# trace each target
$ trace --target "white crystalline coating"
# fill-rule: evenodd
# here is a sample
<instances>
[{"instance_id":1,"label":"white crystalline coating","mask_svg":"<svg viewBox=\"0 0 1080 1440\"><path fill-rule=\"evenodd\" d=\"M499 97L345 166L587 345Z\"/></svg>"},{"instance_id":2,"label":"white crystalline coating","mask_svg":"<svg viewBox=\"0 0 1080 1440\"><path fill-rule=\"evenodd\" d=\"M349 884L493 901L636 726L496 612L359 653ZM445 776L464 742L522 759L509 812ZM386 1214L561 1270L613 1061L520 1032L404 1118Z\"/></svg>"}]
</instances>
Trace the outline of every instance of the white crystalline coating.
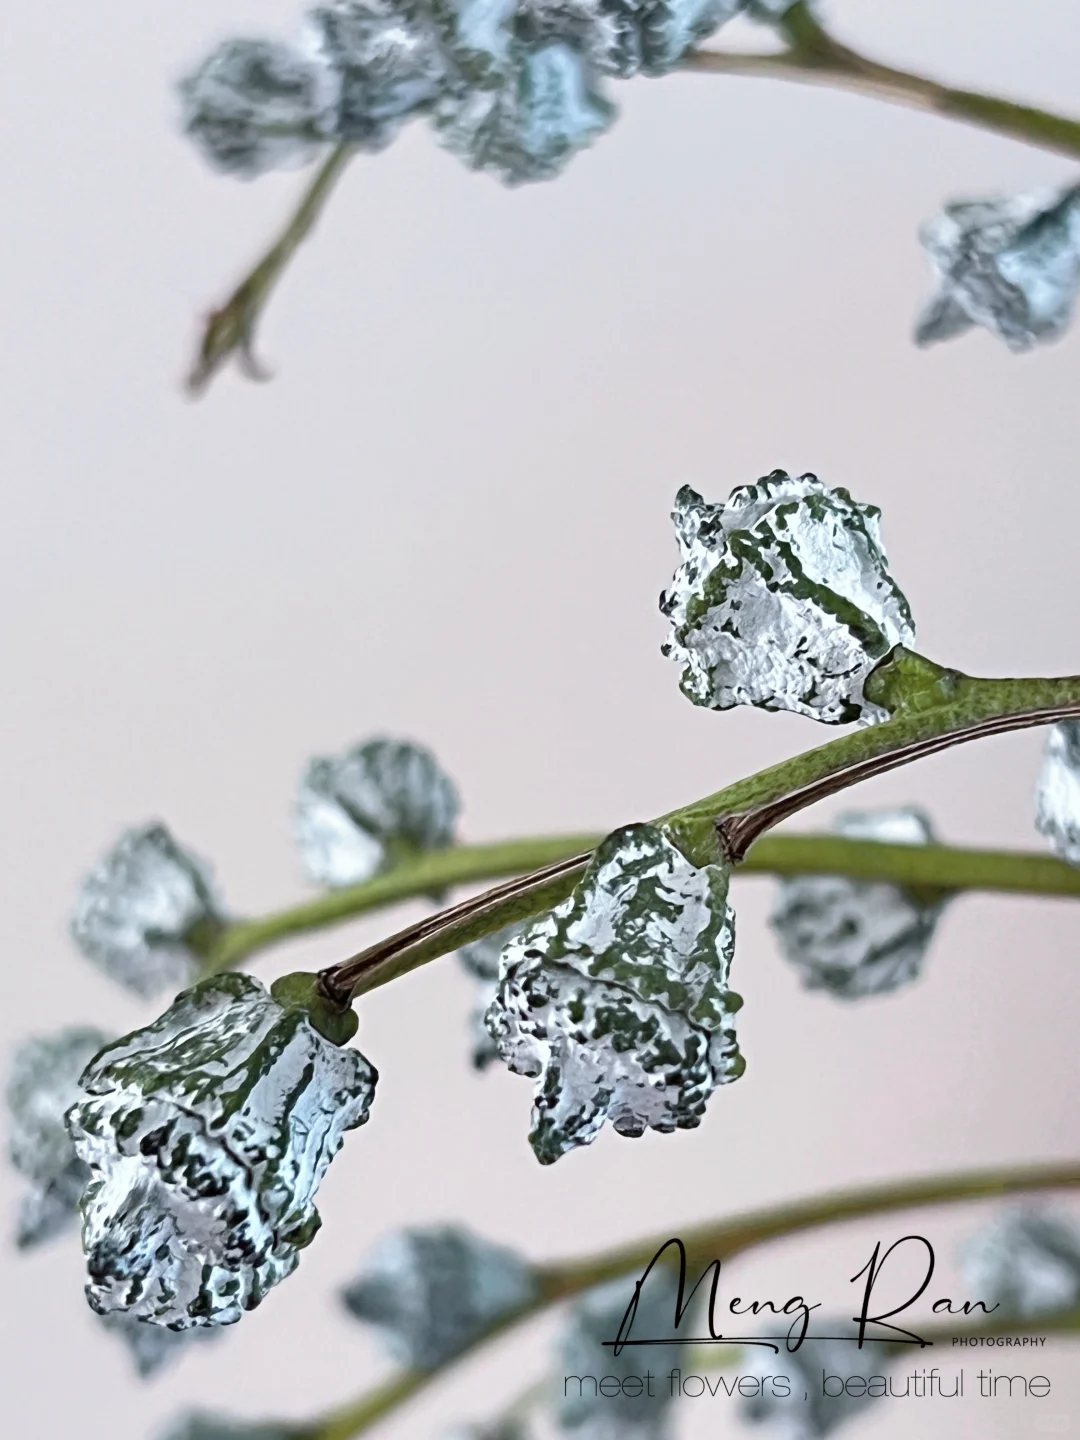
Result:
<instances>
[{"instance_id":1,"label":"white crystalline coating","mask_svg":"<svg viewBox=\"0 0 1080 1440\"><path fill-rule=\"evenodd\" d=\"M369 878L404 853L447 847L454 842L454 828L460 804L457 790L429 750L415 743L378 737L336 756L311 759L301 780L294 811L294 834L305 870L315 883L331 887L349 886Z\"/></svg>"},{"instance_id":2,"label":"white crystalline coating","mask_svg":"<svg viewBox=\"0 0 1080 1440\"><path fill-rule=\"evenodd\" d=\"M1080 192L1072 186L1066 190L1037 192L973 202L953 202L920 229L920 238L939 277L940 288L926 306L916 325L915 340L922 346L949 339L975 326L983 326L1017 352L1058 338L1070 322L1080 284Z\"/></svg>"},{"instance_id":3,"label":"white crystalline coating","mask_svg":"<svg viewBox=\"0 0 1080 1440\"><path fill-rule=\"evenodd\" d=\"M476 980L477 1003L470 1015L469 1026L472 1045L472 1063L477 1070L482 1070L499 1057L497 1048L487 1028L484 1016L497 994L501 953L508 943L522 932L523 924L514 923L476 941L465 945L457 952L460 963Z\"/></svg>"},{"instance_id":4,"label":"white crystalline coating","mask_svg":"<svg viewBox=\"0 0 1080 1440\"><path fill-rule=\"evenodd\" d=\"M449 60L440 41L438 25L428 8L416 0L334 0L309 11L305 20L314 54L339 77L340 88L335 127L336 135L369 150L378 150L390 143L406 119L430 107L449 81Z\"/></svg>"},{"instance_id":5,"label":"white crystalline coating","mask_svg":"<svg viewBox=\"0 0 1080 1440\"><path fill-rule=\"evenodd\" d=\"M234 38L222 42L179 86L182 128L216 169L250 179L270 170L304 163L332 136L337 117L338 77L327 67L285 44L262 39Z\"/></svg>"},{"instance_id":6,"label":"white crystalline coating","mask_svg":"<svg viewBox=\"0 0 1080 1440\"><path fill-rule=\"evenodd\" d=\"M102 1326L118 1337L127 1347L136 1371L141 1378L147 1378L176 1361L191 1344L217 1338L222 1332L216 1329L173 1330L117 1312L99 1316Z\"/></svg>"},{"instance_id":7,"label":"white crystalline coating","mask_svg":"<svg viewBox=\"0 0 1080 1440\"><path fill-rule=\"evenodd\" d=\"M160 1433L159 1440L304 1440L311 1435L310 1427L297 1426L271 1421L244 1421L208 1412L194 1412L179 1418Z\"/></svg>"},{"instance_id":8,"label":"white crystalline coating","mask_svg":"<svg viewBox=\"0 0 1080 1440\"><path fill-rule=\"evenodd\" d=\"M1036 791L1036 824L1038 831L1048 838L1055 852L1070 864L1080 864L1080 721L1068 720L1050 728L1045 748L1043 763Z\"/></svg>"},{"instance_id":9,"label":"white crystalline coating","mask_svg":"<svg viewBox=\"0 0 1080 1440\"><path fill-rule=\"evenodd\" d=\"M742 8L745 0L523 0L514 10L514 34L523 42L558 41L573 43L599 72L626 78L638 74L660 76L673 70L692 46L718 29Z\"/></svg>"},{"instance_id":10,"label":"white crystalline coating","mask_svg":"<svg viewBox=\"0 0 1080 1440\"><path fill-rule=\"evenodd\" d=\"M591 1143L607 1120L622 1135L639 1136L649 1127L665 1132L698 1125L712 1090L743 1073L731 1016L742 1002L727 987L734 942L733 918L727 903L728 871L718 866L694 867L656 827L634 824L613 833L597 849L577 890L553 911L526 927L503 951L498 992L485 1019L503 1060L513 1072L536 1079L530 1141L540 1163L551 1163L572 1148Z\"/></svg>"},{"instance_id":11,"label":"white crystalline coating","mask_svg":"<svg viewBox=\"0 0 1080 1440\"><path fill-rule=\"evenodd\" d=\"M671 621L670 637L662 651L682 667L681 689L694 704L722 710L741 704L791 711L832 724L881 718L881 712L864 700L863 685L872 670L897 644L912 645L915 633L907 601L891 577L880 537L878 508L856 503L845 489L828 489L812 474L794 478L778 470L754 485L738 487L723 504L708 504L688 486L678 491L673 518L682 559L668 591L661 596L661 610Z\"/></svg>"},{"instance_id":12,"label":"white crystalline coating","mask_svg":"<svg viewBox=\"0 0 1080 1440\"><path fill-rule=\"evenodd\" d=\"M846 1392L836 1397L823 1394L822 1373L862 1378L887 1375L904 1347L875 1343L859 1348L856 1342L857 1332L847 1318L827 1317L812 1320L812 1332L831 1337L851 1335L853 1339L806 1339L798 1349L790 1352L782 1339L778 1355L763 1347L748 1347L745 1360L740 1362L741 1372L762 1382L762 1391L754 1398L743 1398L739 1405L740 1418L749 1424L768 1426L780 1440L825 1440L872 1400L869 1395ZM786 1376L790 1383L790 1395L776 1394L769 1377ZM774 1335L785 1335L784 1322L767 1333Z\"/></svg>"},{"instance_id":13,"label":"white crystalline coating","mask_svg":"<svg viewBox=\"0 0 1080 1440\"><path fill-rule=\"evenodd\" d=\"M6 1090L9 1125L8 1153L12 1164L31 1186L21 1199L17 1215L16 1242L22 1249L51 1238L74 1221L89 1172L76 1154L64 1122L64 1114L82 1093L78 1079L90 1059L107 1043L110 1037L91 1027L72 1027L50 1036L33 1038L24 1042L15 1053Z\"/></svg>"},{"instance_id":14,"label":"white crystalline coating","mask_svg":"<svg viewBox=\"0 0 1080 1440\"><path fill-rule=\"evenodd\" d=\"M616 1376L621 1380L650 1371L661 1378L682 1365L685 1353L681 1344L627 1345L615 1354L613 1346L634 1293L634 1280L619 1279L588 1292L572 1308L559 1342L555 1369L559 1376ZM579 1440L666 1440L671 1428L671 1389L667 1383L655 1383L652 1394L593 1395L588 1385L566 1386L555 1407L558 1427ZM635 1315L623 1339L670 1341L680 1336L675 1324L677 1282L670 1269L657 1267L650 1273L641 1290ZM683 1321L684 1333L690 1326Z\"/></svg>"},{"instance_id":15,"label":"white crystalline coating","mask_svg":"<svg viewBox=\"0 0 1080 1440\"><path fill-rule=\"evenodd\" d=\"M377 1076L362 1054L327 1042L300 1009L284 1009L252 978L231 973L207 980L180 995L158 1021L105 1048L82 1075L86 1095L67 1115L77 1154L92 1172L81 1202L88 1273L87 1299L98 1313L120 1312L177 1329L233 1323L294 1269L300 1252L318 1230L315 1193L347 1130L366 1121Z\"/></svg>"},{"instance_id":16,"label":"white crystalline coating","mask_svg":"<svg viewBox=\"0 0 1080 1440\"><path fill-rule=\"evenodd\" d=\"M531 1266L513 1251L481 1239L462 1227L445 1226L399 1230L382 1240L358 1276L341 1294L346 1306L355 1317L376 1327L394 1359L410 1369L431 1370L449 1361L496 1325L536 1297L536 1280Z\"/></svg>"},{"instance_id":17,"label":"white crystalline coating","mask_svg":"<svg viewBox=\"0 0 1080 1440\"><path fill-rule=\"evenodd\" d=\"M968 1298L1001 1307L998 1315L1032 1318L1080 1306L1080 1231L1068 1216L1041 1209L1022 1209L1008 1212L968 1239L959 1252Z\"/></svg>"},{"instance_id":18,"label":"white crystalline coating","mask_svg":"<svg viewBox=\"0 0 1080 1440\"><path fill-rule=\"evenodd\" d=\"M891 883L855 881L843 876L805 875L782 881L770 921L788 961L798 968L807 989L823 989L842 999L854 999L894 991L917 978L945 904L944 899L923 899ZM928 818L916 809L907 807L839 816L834 831L846 837L895 844L926 845L936 840Z\"/></svg>"},{"instance_id":19,"label":"white crystalline coating","mask_svg":"<svg viewBox=\"0 0 1080 1440\"><path fill-rule=\"evenodd\" d=\"M599 75L587 54L576 45L559 39L531 44L513 40L508 45L500 82L487 86L474 85L459 93L447 94L435 110L438 139L472 169L488 171L508 185L554 178L579 150L587 146L614 121L615 108L599 91Z\"/></svg>"},{"instance_id":20,"label":"white crystalline coating","mask_svg":"<svg viewBox=\"0 0 1080 1440\"><path fill-rule=\"evenodd\" d=\"M84 881L77 896L70 926L72 937L82 953L109 976L145 998L194 980L200 961L186 941L196 927L214 927L222 924L219 904L213 891L207 865L179 845L163 825L152 823L126 832Z\"/></svg>"}]
</instances>

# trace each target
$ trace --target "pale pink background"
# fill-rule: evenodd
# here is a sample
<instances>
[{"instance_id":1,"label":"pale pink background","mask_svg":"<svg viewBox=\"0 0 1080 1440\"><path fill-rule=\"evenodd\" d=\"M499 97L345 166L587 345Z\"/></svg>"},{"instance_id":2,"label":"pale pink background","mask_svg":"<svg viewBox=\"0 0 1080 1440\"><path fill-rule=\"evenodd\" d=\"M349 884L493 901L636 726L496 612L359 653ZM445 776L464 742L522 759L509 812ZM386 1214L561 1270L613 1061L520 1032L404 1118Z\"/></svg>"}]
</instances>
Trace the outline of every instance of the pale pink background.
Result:
<instances>
[{"instance_id":1,"label":"pale pink background","mask_svg":"<svg viewBox=\"0 0 1080 1440\"><path fill-rule=\"evenodd\" d=\"M357 163L273 307L262 343L280 375L263 389L228 376L196 407L177 390L196 322L276 226L299 181L282 175L248 186L213 176L174 134L170 82L221 33L286 25L294 3L60 3L8 8L3 56L3 598L3 1042L78 1020L126 1029L151 1017L75 956L64 929L76 881L121 825L157 814L214 862L232 905L253 913L305 894L287 833L287 805L303 759L382 729L429 741L462 785L468 838L610 825L654 814L828 736L807 721L694 711L679 695L655 601L674 559L667 510L687 479L714 497L777 466L811 470L884 508L887 546L930 655L980 673L1075 671L1079 337L1020 360L981 334L924 355L908 339L928 279L914 229L945 197L1071 179L1072 163L985 134L848 96L758 82L687 76L618 87L622 121L558 183L511 193L462 169L418 126L385 156ZM544 1171L525 1145L529 1084L467 1069L464 1028L471 987L445 960L365 1003L360 1041L384 1075L374 1118L336 1160L320 1200L326 1227L293 1280L227 1338L144 1387L83 1305L75 1240L4 1262L4 1415L18 1435L136 1440L188 1403L299 1417L355 1392L380 1373L378 1351L337 1309L333 1292L379 1234L402 1222L462 1218L543 1258L846 1182L1075 1153L1079 996L1074 912L1062 903L962 899L947 915L923 982L893 999L849 1009L801 992L764 926L770 883L736 885L745 1080L716 1098L700 1131L630 1144L612 1136ZM1069 0L835 0L836 29L895 62L1074 110L1080 12ZM1040 736L1028 733L957 752L866 788L866 802L918 800L957 842L1028 845ZM438 1387L383 1433L426 1438L449 1418L488 1413L545 1362L544 1327ZM743 1292L806 1287L842 1307L877 1227L765 1254L738 1273ZM1020 1404L908 1407L896 1402L847 1432L870 1440L1027 1435L1037 1412ZM328 962L398 922L396 914L268 956L258 973ZM1047 1356L1055 1412L1080 1416L1080 1351ZM729 1434L724 1406L687 1411L695 1436ZM918 1216L946 1249L963 1226Z\"/></svg>"}]
</instances>

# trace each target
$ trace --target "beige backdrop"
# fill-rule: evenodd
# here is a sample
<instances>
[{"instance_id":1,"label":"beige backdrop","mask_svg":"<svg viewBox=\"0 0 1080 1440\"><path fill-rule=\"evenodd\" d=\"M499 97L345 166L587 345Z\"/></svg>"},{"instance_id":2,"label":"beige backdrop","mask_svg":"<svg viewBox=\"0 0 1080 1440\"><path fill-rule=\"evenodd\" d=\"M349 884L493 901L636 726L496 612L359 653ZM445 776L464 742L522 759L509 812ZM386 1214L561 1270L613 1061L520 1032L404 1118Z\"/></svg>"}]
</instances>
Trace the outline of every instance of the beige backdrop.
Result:
<instances>
[{"instance_id":1,"label":"beige backdrop","mask_svg":"<svg viewBox=\"0 0 1080 1440\"><path fill-rule=\"evenodd\" d=\"M274 306L261 344L279 377L262 389L229 375L196 407L177 388L199 313L262 245L298 187L295 174L242 185L209 173L174 132L170 81L223 33L287 23L294 3L59 3L8 9L4 50L3 487L4 940L3 1041L78 1020L126 1028L151 1017L75 956L64 929L76 881L123 824L158 815L214 862L231 904L252 913L305 894L287 833L287 805L303 759L382 729L429 741L461 784L468 838L612 825L656 813L827 736L794 718L694 711L662 658L656 596L674 564L668 512L676 486L689 479L715 498L777 466L813 471L884 507L887 547L929 654L984 674L1076 670L1077 340L1018 359L981 333L924 355L908 339L928 279L914 229L947 196L1063 180L1071 164L1007 141L856 98L753 81L690 76L619 86L622 121L558 183L512 192L465 171L418 127L379 159L358 162ZM764 925L771 884L746 880L737 889L745 1080L716 1098L699 1132L629 1143L611 1135L545 1171L526 1148L528 1082L502 1073L476 1079L465 1062L469 984L447 960L375 995L363 1008L361 1042L384 1076L373 1120L336 1161L320 1200L326 1226L293 1280L225 1339L144 1387L83 1305L75 1240L4 1262L4 1415L19 1436L136 1440L187 1403L299 1416L353 1393L379 1372L378 1352L338 1311L333 1292L378 1235L400 1222L463 1219L542 1258L849 1181L1075 1153L1078 999L1074 914L1061 904L975 897L949 910L923 982L895 998L850 1009L800 992ZM1080 12L1069 0L836 0L837 28L889 59L1066 108L1073 106ZM958 752L866 787L866 802L918 800L954 841L1028 845L1040 737L1029 733ZM387 1427L387 1438L433 1436L443 1420L489 1411L544 1362L544 1329L480 1361ZM1026 1435L1036 1422L1022 1404L907 1407L894 1402L851 1430L869 1439ZM739 1271L743 1287L823 1287L838 1306L877 1231L863 1228L827 1244L795 1244ZM283 950L259 963L262 976L340 957L396 915ZM1080 1362L1064 1349L1046 1358L1057 1412L1080 1414ZM695 1436L731 1433L723 1405L688 1412ZM921 1217L947 1249L958 1225Z\"/></svg>"}]
</instances>

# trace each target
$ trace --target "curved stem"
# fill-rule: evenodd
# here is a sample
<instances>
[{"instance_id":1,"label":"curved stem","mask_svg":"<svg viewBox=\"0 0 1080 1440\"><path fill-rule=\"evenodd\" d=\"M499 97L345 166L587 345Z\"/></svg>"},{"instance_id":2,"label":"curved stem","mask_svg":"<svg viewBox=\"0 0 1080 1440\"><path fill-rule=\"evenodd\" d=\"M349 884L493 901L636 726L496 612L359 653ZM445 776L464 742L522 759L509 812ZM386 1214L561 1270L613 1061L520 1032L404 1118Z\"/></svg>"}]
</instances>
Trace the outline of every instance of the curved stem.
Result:
<instances>
[{"instance_id":1,"label":"curved stem","mask_svg":"<svg viewBox=\"0 0 1080 1440\"><path fill-rule=\"evenodd\" d=\"M235 354L245 374L251 379L267 379L267 374L253 354L254 332L263 310L293 255L312 230L337 182L355 152L355 146L340 142L331 151L303 192L299 204L277 239L222 306L212 312L205 325L195 360L186 382L190 393L197 395L203 391L218 370Z\"/></svg>"},{"instance_id":2,"label":"curved stem","mask_svg":"<svg viewBox=\"0 0 1080 1440\"><path fill-rule=\"evenodd\" d=\"M714 1259L726 1260L771 1241L830 1224L910 1208L992 1198L1032 1191L1080 1187L1080 1162L933 1177L834 1193L697 1227L683 1233L690 1267L702 1267ZM303 1440L350 1440L366 1432L399 1405L420 1392L459 1359L551 1306L608 1280L640 1273L671 1235L666 1231L598 1256L540 1268L537 1298L445 1365L427 1372L404 1372L302 1429ZM1049 1323L1039 1319L1040 1329L1050 1329Z\"/></svg>"},{"instance_id":3,"label":"curved stem","mask_svg":"<svg viewBox=\"0 0 1080 1440\"><path fill-rule=\"evenodd\" d=\"M862 729L764 770L657 820L693 863L740 862L763 831L817 800L891 769L966 741L1080 716L1080 678L983 680L968 677L899 648L867 679L865 698L892 714L888 721ZM590 857L582 855L524 876L421 921L321 973L320 984L328 1000L344 1007L356 996L500 928L553 907L571 893L583 874Z\"/></svg>"},{"instance_id":4,"label":"curved stem","mask_svg":"<svg viewBox=\"0 0 1080 1440\"><path fill-rule=\"evenodd\" d=\"M834 40L800 5L780 27L788 37L789 48L777 54L748 54L705 49L692 51L683 60L683 68L693 71L780 79L850 91L890 103L926 111L992 131L1018 141L1080 158L1080 121L976 91L948 86L927 77L882 64Z\"/></svg>"}]
</instances>

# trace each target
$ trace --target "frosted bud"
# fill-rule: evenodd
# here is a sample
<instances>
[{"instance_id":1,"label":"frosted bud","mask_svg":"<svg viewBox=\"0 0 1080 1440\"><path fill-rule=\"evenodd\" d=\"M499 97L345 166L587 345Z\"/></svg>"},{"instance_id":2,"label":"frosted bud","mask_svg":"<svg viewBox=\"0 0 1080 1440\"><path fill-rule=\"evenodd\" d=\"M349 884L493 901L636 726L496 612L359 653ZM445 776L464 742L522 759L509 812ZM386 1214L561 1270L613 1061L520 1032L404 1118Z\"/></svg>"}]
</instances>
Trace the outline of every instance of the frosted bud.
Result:
<instances>
[{"instance_id":1,"label":"frosted bud","mask_svg":"<svg viewBox=\"0 0 1080 1440\"><path fill-rule=\"evenodd\" d=\"M640 73L655 76L671 72L694 44L711 34L740 10L745 0L522 0L515 10L514 33L525 42L561 40L574 44L600 72L626 78Z\"/></svg>"},{"instance_id":2,"label":"frosted bud","mask_svg":"<svg viewBox=\"0 0 1080 1440\"><path fill-rule=\"evenodd\" d=\"M263 39L236 38L223 41L179 86L182 128L214 168L246 178L306 162L332 135L337 113L338 81L328 68L286 45Z\"/></svg>"},{"instance_id":3,"label":"frosted bud","mask_svg":"<svg viewBox=\"0 0 1080 1440\"><path fill-rule=\"evenodd\" d=\"M181 993L160 1019L103 1049L81 1077L86 1096L67 1115L76 1151L92 1173L81 1203L88 1272L87 1299L98 1313L120 1312L177 1329L233 1323L297 1266L300 1250L311 1241L320 1223L313 1198L345 1132L367 1120L377 1074L360 1053L331 1043L313 1025L306 1009L279 1004L255 978L224 973Z\"/></svg>"},{"instance_id":4,"label":"frosted bud","mask_svg":"<svg viewBox=\"0 0 1080 1440\"><path fill-rule=\"evenodd\" d=\"M733 916L727 902L729 873L720 866L695 867L654 826L633 824L613 833L600 844L575 892L549 914L529 924L503 951L498 992L487 1013L487 1025L504 1061L513 1072L535 1079L530 1141L540 1163L551 1163L569 1150L592 1142L606 1121L625 1136L697 1126L713 1090L743 1073L731 1016L742 1002L727 986L734 941Z\"/></svg>"},{"instance_id":5,"label":"frosted bud","mask_svg":"<svg viewBox=\"0 0 1080 1440\"><path fill-rule=\"evenodd\" d=\"M635 1280L618 1279L588 1292L571 1309L557 1347L556 1372L559 1376L616 1376L620 1381L649 1372L663 1378L654 1385L655 1393L602 1395L592 1393L588 1384L566 1386L555 1407L559 1427L579 1440L666 1440L671 1428L671 1388L665 1380L670 1371L680 1369L685 1359L684 1348L679 1344L628 1345L616 1354L612 1348L634 1294ZM675 1314L678 1283L669 1268L654 1268L642 1286L632 1325L622 1334L633 1341L676 1339Z\"/></svg>"},{"instance_id":6,"label":"frosted bud","mask_svg":"<svg viewBox=\"0 0 1080 1440\"><path fill-rule=\"evenodd\" d=\"M957 335L981 325L1018 352L1059 337L1070 322L1080 280L1080 192L1073 188L969 202L953 202L920 229L920 236L941 284L919 318L914 335L917 343L925 346Z\"/></svg>"},{"instance_id":7,"label":"frosted bud","mask_svg":"<svg viewBox=\"0 0 1080 1440\"><path fill-rule=\"evenodd\" d=\"M345 1305L355 1317L376 1327L394 1359L409 1369L430 1370L443 1365L536 1297L536 1282L530 1265L513 1251L484 1240L457 1226L404 1229L384 1238L358 1276L342 1293Z\"/></svg>"},{"instance_id":8,"label":"frosted bud","mask_svg":"<svg viewBox=\"0 0 1080 1440\"><path fill-rule=\"evenodd\" d=\"M1038 831L1048 838L1055 852L1070 864L1080 864L1080 721L1067 720L1051 728L1047 737L1042 768L1036 792L1036 824Z\"/></svg>"},{"instance_id":9,"label":"frosted bud","mask_svg":"<svg viewBox=\"0 0 1080 1440\"><path fill-rule=\"evenodd\" d=\"M969 1238L960 1251L961 1270L971 1299L1001 1306L1002 1315L1026 1318L1070 1310L1080 1305L1080 1234L1070 1217L1035 1208L1009 1211Z\"/></svg>"},{"instance_id":10,"label":"frosted bud","mask_svg":"<svg viewBox=\"0 0 1080 1440\"><path fill-rule=\"evenodd\" d=\"M413 851L444 848L454 843L454 827L460 805L457 789L428 749L412 742L375 738L336 757L311 759L302 778L294 812L294 832L304 867L313 882L335 888L360 882Z\"/></svg>"},{"instance_id":11,"label":"frosted bud","mask_svg":"<svg viewBox=\"0 0 1080 1440\"><path fill-rule=\"evenodd\" d=\"M335 128L338 136L375 151L390 143L406 118L430 106L442 89L447 77L447 59L440 43L437 28L427 8L415 0L336 0L307 12L307 25L315 55L339 77L340 95Z\"/></svg>"},{"instance_id":12,"label":"frosted bud","mask_svg":"<svg viewBox=\"0 0 1080 1440\"><path fill-rule=\"evenodd\" d=\"M208 1412L193 1412L172 1423L160 1436L160 1440L310 1440L312 1428L273 1421L243 1421Z\"/></svg>"},{"instance_id":13,"label":"frosted bud","mask_svg":"<svg viewBox=\"0 0 1080 1440\"><path fill-rule=\"evenodd\" d=\"M470 1016L470 1031L472 1043L472 1063L477 1070L483 1070L498 1057L498 1050L488 1030L484 1017L498 990L499 964L502 951L511 940L521 933L524 924L514 923L476 941L466 944L457 952L460 963L476 980L477 1004Z\"/></svg>"},{"instance_id":14,"label":"frosted bud","mask_svg":"<svg viewBox=\"0 0 1080 1440\"><path fill-rule=\"evenodd\" d=\"M10 1128L8 1145L11 1164L30 1183L17 1212L16 1241L21 1249L33 1246L64 1230L74 1219L89 1172L77 1156L63 1119L66 1111L80 1096L79 1076L92 1057L108 1042L108 1036L90 1027L71 1027L51 1036L31 1038L23 1043L15 1053L6 1092Z\"/></svg>"},{"instance_id":15,"label":"frosted bud","mask_svg":"<svg viewBox=\"0 0 1080 1440\"><path fill-rule=\"evenodd\" d=\"M502 40L492 41L490 81L446 94L436 109L436 125L440 141L471 168L488 171L508 185L554 178L579 150L587 146L613 122L615 108L598 90L598 72L585 51L564 39L529 43L510 41L502 58Z\"/></svg>"},{"instance_id":16,"label":"frosted bud","mask_svg":"<svg viewBox=\"0 0 1080 1440\"><path fill-rule=\"evenodd\" d=\"M893 991L913 981L918 975L945 903L943 896L927 900L890 883L857 881L841 876L805 875L782 881L770 921L787 960L800 971L806 989L824 989L841 999L854 999ZM926 845L935 840L928 818L913 807L843 815L834 824L835 833L850 838L893 844Z\"/></svg>"},{"instance_id":17,"label":"frosted bud","mask_svg":"<svg viewBox=\"0 0 1080 1440\"><path fill-rule=\"evenodd\" d=\"M682 559L668 591L661 596L661 610L671 621L670 639L662 650L682 668L681 689L694 704L722 710L741 704L790 711L832 724L881 718L884 713L864 699L863 684L873 669L898 644L912 645L914 630L907 601L891 577L879 534L879 509L854 502L845 489L828 489L812 474L795 478L777 470L756 484L736 488L724 503L708 504L688 486L678 491L673 518Z\"/></svg>"},{"instance_id":18,"label":"frosted bud","mask_svg":"<svg viewBox=\"0 0 1080 1440\"><path fill-rule=\"evenodd\" d=\"M217 1338L223 1332L215 1329L173 1330L117 1312L100 1316L101 1325L119 1338L127 1348L137 1373L142 1378L148 1378L175 1362L193 1344Z\"/></svg>"},{"instance_id":19,"label":"frosted bud","mask_svg":"<svg viewBox=\"0 0 1080 1440\"><path fill-rule=\"evenodd\" d=\"M848 1319L829 1317L814 1322L814 1328L830 1338L850 1334L852 1339L810 1339L791 1352L783 1340L779 1340L779 1354L764 1346L748 1346L745 1364L740 1361L740 1371L760 1382L760 1392L753 1397L740 1399L739 1417L750 1424L769 1426L780 1440L825 1440L853 1416L861 1413L872 1397L866 1393L833 1395L823 1393L822 1373L867 1379L885 1374L905 1347L871 1342L860 1349L856 1343L857 1333ZM773 1376L787 1377L790 1394L779 1394L773 1384ZM770 1337L786 1335L785 1321L769 1330Z\"/></svg>"},{"instance_id":20,"label":"frosted bud","mask_svg":"<svg viewBox=\"0 0 1080 1440\"><path fill-rule=\"evenodd\" d=\"M153 823L126 831L85 880L77 896L70 926L72 937L82 953L110 977L144 998L191 982L198 973L201 961L190 940L219 929L223 922L206 863L178 845L164 825Z\"/></svg>"}]
</instances>

